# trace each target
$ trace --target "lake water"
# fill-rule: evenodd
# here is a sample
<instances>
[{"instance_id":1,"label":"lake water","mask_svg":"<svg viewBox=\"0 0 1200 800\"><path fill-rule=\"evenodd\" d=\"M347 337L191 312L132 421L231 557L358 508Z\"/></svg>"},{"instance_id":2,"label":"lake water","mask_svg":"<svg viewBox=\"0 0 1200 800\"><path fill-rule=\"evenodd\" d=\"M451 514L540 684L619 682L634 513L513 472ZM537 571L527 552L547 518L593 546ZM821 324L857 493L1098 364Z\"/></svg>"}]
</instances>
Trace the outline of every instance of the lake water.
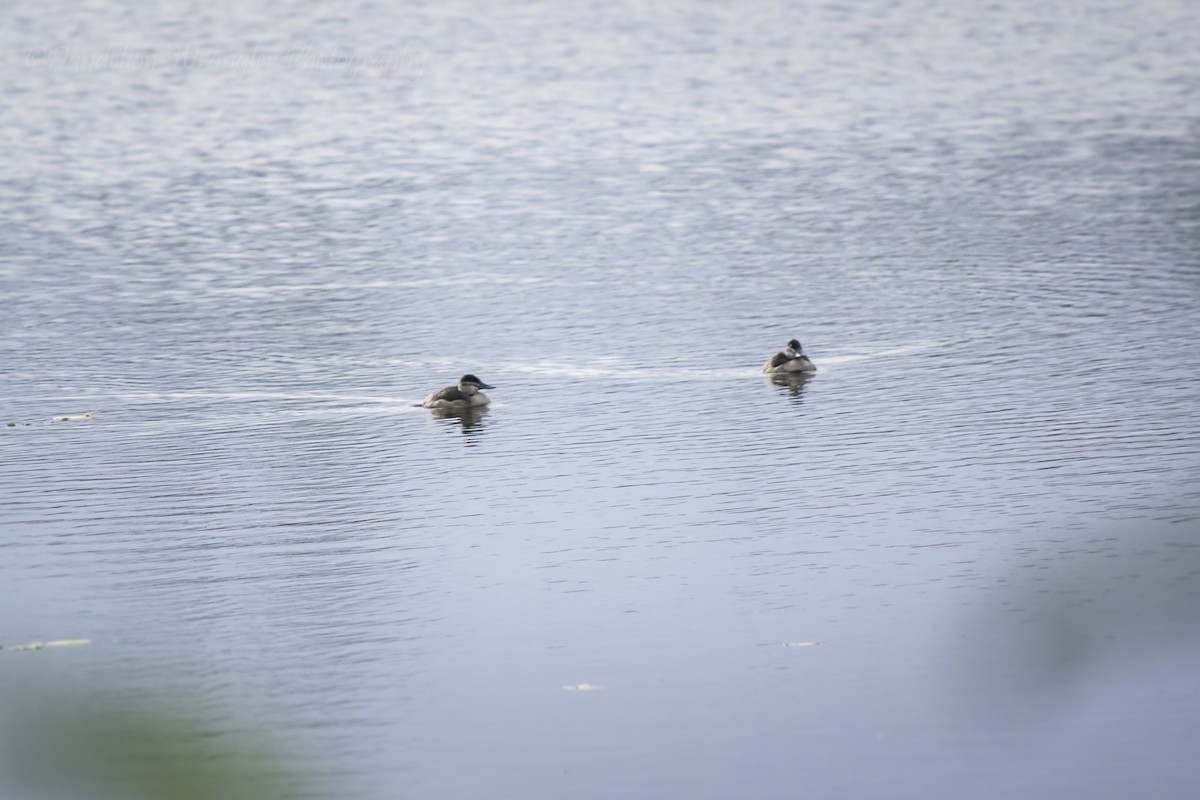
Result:
<instances>
[{"instance_id":1,"label":"lake water","mask_svg":"<svg viewBox=\"0 0 1200 800\"><path fill-rule=\"evenodd\" d=\"M43 680L64 693L141 695L191 710L215 741L249 732L306 756L290 766L296 798L1058 798L1191 797L1200 787L1194 751L1200 648L1200 384L1191 372L1200 354L1200 6L1184 0L1143 3L512 3L294 3L179 3L138 10L103 2L53 3L11 11L0 35L0 292L0 693L18 697ZM438 419L415 404L468 371L497 386L479 419ZM776 386L759 365L795 336L820 368L808 381ZM13 644L87 638L88 645L21 652ZM8 798L42 796L0 777Z\"/></svg>"}]
</instances>

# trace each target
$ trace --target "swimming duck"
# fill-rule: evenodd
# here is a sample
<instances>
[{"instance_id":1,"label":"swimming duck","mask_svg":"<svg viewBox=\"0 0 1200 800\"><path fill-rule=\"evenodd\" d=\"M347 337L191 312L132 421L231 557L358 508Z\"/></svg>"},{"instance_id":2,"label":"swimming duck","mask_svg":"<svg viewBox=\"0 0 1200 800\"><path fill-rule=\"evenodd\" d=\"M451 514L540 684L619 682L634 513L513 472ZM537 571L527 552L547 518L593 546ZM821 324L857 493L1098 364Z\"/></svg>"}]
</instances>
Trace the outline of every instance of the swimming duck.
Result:
<instances>
[{"instance_id":1,"label":"swimming duck","mask_svg":"<svg viewBox=\"0 0 1200 800\"><path fill-rule=\"evenodd\" d=\"M785 350L776 354L764 364L762 372L769 374L804 373L816 371L816 367L810 359L802 353L801 343L795 339L788 341Z\"/></svg>"},{"instance_id":2,"label":"swimming duck","mask_svg":"<svg viewBox=\"0 0 1200 800\"><path fill-rule=\"evenodd\" d=\"M464 411L489 404L489 398L479 390L496 388L482 382L479 378L470 373L461 377L457 385L443 388L432 393L423 400L422 407L450 411Z\"/></svg>"}]
</instances>

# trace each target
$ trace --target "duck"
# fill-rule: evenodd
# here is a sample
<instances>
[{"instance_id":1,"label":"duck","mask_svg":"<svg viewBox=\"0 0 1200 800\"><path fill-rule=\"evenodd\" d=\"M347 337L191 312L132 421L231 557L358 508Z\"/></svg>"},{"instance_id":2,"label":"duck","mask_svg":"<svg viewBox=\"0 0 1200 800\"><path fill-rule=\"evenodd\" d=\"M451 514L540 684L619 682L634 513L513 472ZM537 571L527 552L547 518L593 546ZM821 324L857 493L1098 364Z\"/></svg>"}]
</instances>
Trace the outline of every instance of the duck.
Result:
<instances>
[{"instance_id":1,"label":"duck","mask_svg":"<svg viewBox=\"0 0 1200 800\"><path fill-rule=\"evenodd\" d=\"M490 399L480 390L496 388L484 383L473 374L466 374L461 377L456 385L443 388L432 393L425 398L421 405L426 408L448 411L465 411L479 408L488 404Z\"/></svg>"},{"instance_id":2,"label":"duck","mask_svg":"<svg viewBox=\"0 0 1200 800\"><path fill-rule=\"evenodd\" d=\"M785 350L776 354L764 364L762 371L767 374L776 374L807 373L816 371L816 367L810 359L802 353L801 343L797 339L792 339L787 342Z\"/></svg>"}]
</instances>

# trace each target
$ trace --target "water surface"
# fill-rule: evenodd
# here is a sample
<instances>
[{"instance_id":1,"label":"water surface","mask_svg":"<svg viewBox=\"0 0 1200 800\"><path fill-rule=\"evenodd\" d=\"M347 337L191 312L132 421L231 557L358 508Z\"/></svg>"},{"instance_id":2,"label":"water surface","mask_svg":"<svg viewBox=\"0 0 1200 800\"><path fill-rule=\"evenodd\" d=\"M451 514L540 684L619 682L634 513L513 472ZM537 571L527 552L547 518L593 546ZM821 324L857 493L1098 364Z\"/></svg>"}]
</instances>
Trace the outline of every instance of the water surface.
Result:
<instances>
[{"instance_id":1,"label":"water surface","mask_svg":"<svg viewBox=\"0 0 1200 800\"><path fill-rule=\"evenodd\" d=\"M322 5L300 0L219 13L189 2L137 11L102 3L60 3L14 12L0 37L5 81L0 97L0 288L3 292L0 457L0 681L13 694L38 672L67 684L187 698L217 732L279 735L306 754L295 796L353 798L1050 797L1186 796L1194 790L1196 519L1200 440L1196 385L1199 17L1194 4L826 4L507 4ZM478 420L437 419L415 404L468 370L498 387ZM762 362L795 335L820 368L808 381L778 385L758 373ZM13 643L88 637L85 647L11 653ZM51 421L98 408L91 420Z\"/></svg>"}]
</instances>

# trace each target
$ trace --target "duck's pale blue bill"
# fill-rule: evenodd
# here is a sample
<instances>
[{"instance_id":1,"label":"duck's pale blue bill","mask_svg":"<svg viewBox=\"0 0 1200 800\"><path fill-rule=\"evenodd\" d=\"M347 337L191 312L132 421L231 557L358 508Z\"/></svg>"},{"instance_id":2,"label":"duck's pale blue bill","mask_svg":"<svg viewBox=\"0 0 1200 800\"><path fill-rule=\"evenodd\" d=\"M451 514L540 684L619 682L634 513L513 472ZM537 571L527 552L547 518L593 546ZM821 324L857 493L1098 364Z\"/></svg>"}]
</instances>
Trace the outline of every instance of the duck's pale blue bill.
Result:
<instances>
[{"instance_id":1,"label":"duck's pale blue bill","mask_svg":"<svg viewBox=\"0 0 1200 800\"><path fill-rule=\"evenodd\" d=\"M478 384L481 389L485 389L490 390L496 388L496 387L481 382L481 383Z\"/></svg>"}]
</instances>

